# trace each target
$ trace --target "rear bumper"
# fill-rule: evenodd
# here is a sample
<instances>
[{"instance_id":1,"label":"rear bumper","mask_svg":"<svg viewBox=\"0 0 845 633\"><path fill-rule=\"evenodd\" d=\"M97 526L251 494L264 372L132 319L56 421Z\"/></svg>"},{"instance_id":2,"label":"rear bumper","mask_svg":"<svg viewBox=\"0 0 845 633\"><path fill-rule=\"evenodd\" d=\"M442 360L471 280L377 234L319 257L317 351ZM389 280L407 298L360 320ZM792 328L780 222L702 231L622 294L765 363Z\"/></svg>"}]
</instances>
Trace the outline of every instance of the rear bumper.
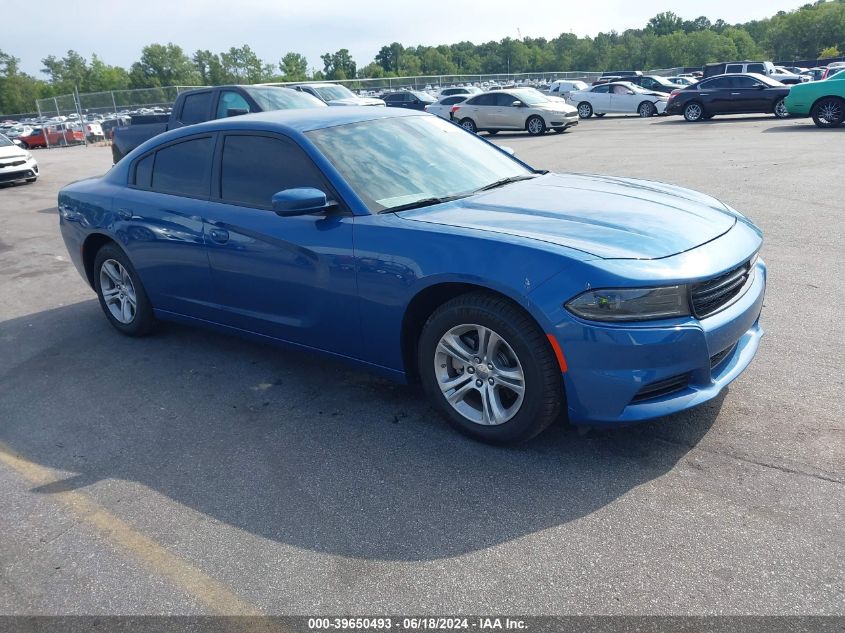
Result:
<instances>
[{"instance_id":1,"label":"rear bumper","mask_svg":"<svg viewBox=\"0 0 845 633\"><path fill-rule=\"evenodd\" d=\"M577 424L618 425L671 414L693 407L715 397L744 371L756 354L763 331L759 322L766 286L766 266L758 259L753 283L741 298L728 308L705 319L659 327L637 327L611 326L576 320L582 328L580 337L560 341L569 369L563 375L570 421Z\"/></svg>"}]
</instances>

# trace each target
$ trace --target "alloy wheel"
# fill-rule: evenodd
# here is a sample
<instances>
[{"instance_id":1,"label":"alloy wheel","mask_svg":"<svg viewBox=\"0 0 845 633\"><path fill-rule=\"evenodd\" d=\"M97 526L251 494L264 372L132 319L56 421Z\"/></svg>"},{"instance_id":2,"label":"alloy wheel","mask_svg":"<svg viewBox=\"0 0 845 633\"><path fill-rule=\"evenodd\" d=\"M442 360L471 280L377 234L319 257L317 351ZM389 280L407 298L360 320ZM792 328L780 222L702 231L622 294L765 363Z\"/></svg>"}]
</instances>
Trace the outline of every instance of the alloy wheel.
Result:
<instances>
[{"instance_id":1,"label":"alloy wheel","mask_svg":"<svg viewBox=\"0 0 845 633\"><path fill-rule=\"evenodd\" d=\"M492 426L504 424L517 414L523 402L525 391L525 378L521 363L511 347L498 333L487 327L475 324L464 324L452 328L441 337L434 355L435 373L440 390L451 407L466 419L479 425Z\"/></svg>"},{"instance_id":2,"label":"alloy wheel","mask_svg":"<svg viewBox=\"0 0 845 633\"><path fill-rule=\"evenodd\" d=\"M786 118L789 116L789 112L785 104L785 100L781 98L776 104L774 110L774 114L779 118Z\"/></svg>"},{"instance_id":3,"label":"alloy wheel","mask_svg":"<svg viewBox=\"0 0 845 633\"><path fill-rule=\"evenodd\" d=\"M541 134L544 130L544 125L541 119L534 117L529 121L528 126L528 130L530 134L536 135Z\"/></svg>"},{"instance_id":4,"label":"alloy wheel","mask_svg":"<svg viewBox=\"0 0 845 633\"><path fill-rule=\"evenodd\" d=\"M692 103L687 106L685 110L685 118L690 121L697 121L702 118L703 112L701 106L696 103Z\"/></svg>"},{"instance_id":5,"label":"alloy wheel","mask_svg":"<svg viewBox=\"0 0 845 633\"><path fill-rule=\"evenodd\" d=\"M829 125L838 125L843 119L843 106L841 102L837 100L829 100L822 103L818 109L818 118L826 124Z\"/></svg>"},{"instance_id":6,"label":"alloy wheel","mask_svg":"<svg viewBox=\"0 0 845 633\"><path fill-rule=\"evenodd\" d=\"M99 276L100 288L103 299L111 315L120 323L125 325L133 322L137 309L137 297L134 284L128 272L121 263L113 259L109 259L102 263Z\"/></svg>"}]
</instances>

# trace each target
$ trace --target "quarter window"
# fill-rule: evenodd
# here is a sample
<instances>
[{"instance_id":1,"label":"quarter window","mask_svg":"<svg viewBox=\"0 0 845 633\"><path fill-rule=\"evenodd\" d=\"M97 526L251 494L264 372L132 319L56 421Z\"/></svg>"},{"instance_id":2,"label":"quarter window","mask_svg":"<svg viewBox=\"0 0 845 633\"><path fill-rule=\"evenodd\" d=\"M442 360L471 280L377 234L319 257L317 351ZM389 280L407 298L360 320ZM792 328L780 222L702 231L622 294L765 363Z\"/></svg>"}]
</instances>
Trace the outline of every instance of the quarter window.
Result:
<instances>
[{"instance_id":1,"label":"quarter window","mask_svg":"<svg viewBox=\"0 0 845 633\"><path fill-rule=\"evenodd\" d=\"M147 189L151 187L153 163L155 156L154 154L150 154L136 163L135 172L135 185L139 187Z\"/></svg>"},{"instance_id":2,"label":"quarter window","mask_svg":"<svg viewBox=\"0 0 845 633\"><path fill-rule=\"evenodd\" d=\"M188 197L208 197L209 191L213 144L211 136L186 141L168 146L156 152L152 173L151 189L159 192Z\"/></svg>"},{"instance_id":3,"label":"quarter window","mask_svg":"<svg viewBox=\"0 0 845 633\"><path fill-rule=\"evenodd\" d=\"M304 187L315 187L326 191L327 188L320 172L303 150L290 141L254 135L227 135L224 141L220 180L220 198L225 202L260 208L270 208L273 194L285 189Z\"/></svg>"}]
</instances>

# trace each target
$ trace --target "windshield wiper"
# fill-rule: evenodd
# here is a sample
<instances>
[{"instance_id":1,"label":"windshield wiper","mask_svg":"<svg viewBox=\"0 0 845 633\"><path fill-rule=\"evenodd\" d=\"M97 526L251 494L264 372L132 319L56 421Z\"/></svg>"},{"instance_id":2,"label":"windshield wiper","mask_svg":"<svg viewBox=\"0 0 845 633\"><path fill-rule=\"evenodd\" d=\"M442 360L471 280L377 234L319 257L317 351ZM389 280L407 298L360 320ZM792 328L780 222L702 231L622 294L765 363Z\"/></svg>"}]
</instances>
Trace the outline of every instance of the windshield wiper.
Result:
<instances>
[{"instance_id":1,"label":"windshield wiper","mask_svg":"<svg viewBox=\"0 0 845 633\"><path fill-rule=\"evenodd\" d=\"M450 196L425 198L409 203L386 208L380 211L379 214L396 212L425 207L452 201L462 198L468 197L471 194L464 193Z\"/></svg>"},{"instance_id":2,"label":"windshield wiper","mask_svg":"<svg viewBox=\"0 0 845 633\"><path fill-rule=\"evenodd\" d=\"M500 179L480 188L475 190L476 194L478 192L490 190L496 188L509 184L520 181L535 178L537 174L514 176Z\"/></svg>"}]
</instances>

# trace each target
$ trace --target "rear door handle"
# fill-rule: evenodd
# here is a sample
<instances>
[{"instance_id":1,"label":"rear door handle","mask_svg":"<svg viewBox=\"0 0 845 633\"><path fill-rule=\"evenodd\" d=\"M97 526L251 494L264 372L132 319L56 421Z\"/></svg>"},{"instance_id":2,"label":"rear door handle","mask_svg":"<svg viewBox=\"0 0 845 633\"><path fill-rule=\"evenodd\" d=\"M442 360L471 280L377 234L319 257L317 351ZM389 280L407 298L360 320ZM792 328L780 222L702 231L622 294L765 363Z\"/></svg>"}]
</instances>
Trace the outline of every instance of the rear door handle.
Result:
<instances>
[{"instance_id":1,"label":"rear door handle","mask_svg":"<svg viewBox=\"0 0 845 633\"><path fill-rule=\"evenodd\" d=\"M222 244L226 243L229 239L229 233L225 229L214 228L209 231L209 234L212 240L217 243Z\"/></svg>"}]
</instances>

